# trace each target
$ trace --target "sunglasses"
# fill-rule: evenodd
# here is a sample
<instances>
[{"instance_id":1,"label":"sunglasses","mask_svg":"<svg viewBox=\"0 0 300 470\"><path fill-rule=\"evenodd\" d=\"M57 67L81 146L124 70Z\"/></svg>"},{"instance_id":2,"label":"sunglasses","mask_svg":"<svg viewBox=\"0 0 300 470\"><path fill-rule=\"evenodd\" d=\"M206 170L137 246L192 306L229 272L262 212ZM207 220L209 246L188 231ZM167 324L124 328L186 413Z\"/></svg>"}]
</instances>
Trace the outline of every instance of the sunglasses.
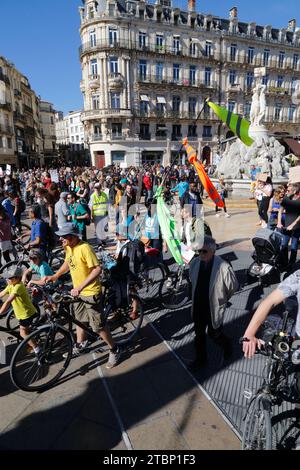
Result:
<instances>
[{"instance_id":1,"label":"sunglasses","mask_svg":"<svg viewBox=\"0 0 300 470\"><path fill-rule=\"evenodd\" d=\"M60 236L60 238L66 240L70 240L72 237L72 235L66 235L64 236Z\"/></svg>"},{"instance_id":2,"label":"sunglasses","mask_svg":"<svg viewBox=\"0 0 300 470\"><path fill-rule=\"evenodd\" d=\"M199 253L202 254L207 254L208 252L208 250L204 249L199 250Z\"/></svg>"}]
</instances>

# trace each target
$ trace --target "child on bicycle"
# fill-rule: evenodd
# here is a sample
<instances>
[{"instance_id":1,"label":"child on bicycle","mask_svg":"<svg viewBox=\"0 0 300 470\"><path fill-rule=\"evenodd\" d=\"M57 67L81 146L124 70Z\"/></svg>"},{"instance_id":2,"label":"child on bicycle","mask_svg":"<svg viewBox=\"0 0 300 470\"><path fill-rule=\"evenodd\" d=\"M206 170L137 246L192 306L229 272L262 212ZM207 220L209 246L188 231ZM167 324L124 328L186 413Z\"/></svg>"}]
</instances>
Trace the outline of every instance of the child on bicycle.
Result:
<instances>
[{"instance_id":1,"label":"child on bicycle","mask_svg":"<svg viewBox=\"0 0 300 470\"><path fill-rule=\"evenodd\" d=\"M46 276L52 275L54 274L51 268L47 262L43 260L43 253L38 249L33 249L29 251L30 267L24 271L22 278L22 282L29 287L34 284L42 286L45 285L45 281L42 279ZM32 274L36 274L41 278L36 280L31 280Z\"/></svg>"},{"instance_id":2,"label":"child on bicycle","mask_svg":"<svg viewBox=\"0 0 300 470\"><path fill-rule=\"evenodd\" d=\"M13 266L3 273L3 278L7 280L7 286L4 290L0 292L0 299L8 295L8 298L5 300L0 309L0 315L6 312L11 304L16 317L19 321L20 330L20 336L24 338L28 336L30 327L37 316L37 311L31 300L24 284L22 281L22 271L19 267ZM39 352L39 347L33 342L28 343L33 349L36 354Z\"/></svg>"}]
</instances>

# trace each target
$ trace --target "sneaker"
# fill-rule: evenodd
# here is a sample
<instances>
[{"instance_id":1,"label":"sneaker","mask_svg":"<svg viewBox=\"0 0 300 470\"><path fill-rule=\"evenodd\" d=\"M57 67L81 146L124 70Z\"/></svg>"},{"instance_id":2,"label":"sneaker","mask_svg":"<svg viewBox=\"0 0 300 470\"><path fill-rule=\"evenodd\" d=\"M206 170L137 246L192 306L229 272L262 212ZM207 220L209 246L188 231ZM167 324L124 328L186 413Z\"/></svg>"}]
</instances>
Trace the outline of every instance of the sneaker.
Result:
<instances>
[{"instance_id":1,"label":"sneaker","mask_svg":"<svg viewBox=\"0 0 300 470\"><path fill-rule=\"evenodd\" d=\"M226 218L231 217L231 215L227 213L225 213L225 217L228 217Z\"/></svg>"},{"instance_id":2,"label":"sneaker","mask_svg":"<svg viewBox=\"0 0 300 470\"><path fill-rule=\"evenodd\" d=\"M108 361L106 364L106 368L109 369L110 369L116 366L119 362L121 356L121 352L120 348L116 348L118 349L114 352L111 350L110 349Z\"/></svg>"},{"instance_id":3,"label":"sneaker","mask_svg":"<svg viewBox=\"0 0 300 470\"><path fill-rule=\"evenodd\" d=\"M215 215L216 217L220 217L221 214L217 213Z\"/></svg>"},{"instance_id":4,"label":"sneaker","mask_svg":"<svg viewBox=\"0 0 300 470\"><path fill-rule=\"evenodd\" d=\"M72 358L77 357L85 352L86 349L88 345L88 340L82 341L84 342L78 343L76 342L73 347L72 352ZM68 352L67 352L63 354L63 357L66 358L68 357Z\"/></svg>"}]
</instances>

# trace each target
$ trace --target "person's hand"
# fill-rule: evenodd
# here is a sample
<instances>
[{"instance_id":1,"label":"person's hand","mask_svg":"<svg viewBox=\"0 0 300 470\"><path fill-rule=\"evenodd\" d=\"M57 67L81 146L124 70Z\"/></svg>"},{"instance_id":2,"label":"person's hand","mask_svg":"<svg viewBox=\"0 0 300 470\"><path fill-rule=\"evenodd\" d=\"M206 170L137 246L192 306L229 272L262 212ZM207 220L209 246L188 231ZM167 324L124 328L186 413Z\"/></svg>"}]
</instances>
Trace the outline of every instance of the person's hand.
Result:
<instances>
[{"instance_id":1,"label":"person's hand","mask_svg":"<svg viewBox=\"0 0 300 470\"><path fill-rule=\"evenodd\" d=\"M24 244L24 248L27 250L31 249L30 248L30 244L26 244L25 246Z\"/></svg>"},{"instance_id":2,"label":"person's hand","mask_svg":"<svg viewBox=\"0 0 300 470\"><path fill-rule=\"evenodd\" d=\"M294 224L290 224L287 228L286 226L286 230L288 231L292 231L294 228Z\"/></svg>"},{"instance_id":3,"label":"person's hand","mask_svg":"<svg viewBox=\"0 0 300 470\"><path fill-rule=\"evenodd\" d=\"M280 223L278 223L277 226L277 228L282 229L283 227L284 226Z\"/></svg>"},{"instance_id":4,"label":"person's hand","mask_svg":"<svg viewBox=\"0 0 300 470\"><path fill-rule=\"evenodd\" d=\"M78 297L80 294L80 290L78 289L72 289L70 293L72 297L73 296L74 297Z\"/></svg>"},{"instance_id":5,"label":"person's hand","mask_svg":"<svg viewBox=\"0 0 300 470\"><path fill-rule=\"evenodd\" d=\"M44 283L45 285L48 282L55 282L56 280L55 276L53 275L49 275L51 276L45 276L41 279Z\"/></svg>"},{"instance_id":6,"label":"person's hand","mask_svg":"<svg viewBox=\"0 0 300 470\"><path fill-rule=\"evenodd\" d=\"M243 347L244 357L248 358L252 358L254 356L257 349L260 350L262 345L264 344L264 341L253 336L245 334L244 337L248 340L243 342Z\"/></svg>"}]
</instances>

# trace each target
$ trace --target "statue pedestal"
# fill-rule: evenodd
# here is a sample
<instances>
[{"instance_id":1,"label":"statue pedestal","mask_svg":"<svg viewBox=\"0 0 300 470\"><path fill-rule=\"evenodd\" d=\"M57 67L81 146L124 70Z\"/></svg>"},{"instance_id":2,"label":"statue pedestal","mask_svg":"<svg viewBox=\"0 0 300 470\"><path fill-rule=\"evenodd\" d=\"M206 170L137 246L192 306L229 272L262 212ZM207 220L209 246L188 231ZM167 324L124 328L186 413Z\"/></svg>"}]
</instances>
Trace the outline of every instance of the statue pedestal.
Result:
<instances>
[{"instance_id":1,"label":"statue pedestal","mask_svg":"<svg viewBox=\"0 0 300 470\"><path fill-rule=\"evenodd\" d=\"M268 132L265 126L252 126L252 124L249 128L249 136L259 145L261 145L264 141L266 144L269 140Z\"/></svg>"}]
</instances>

